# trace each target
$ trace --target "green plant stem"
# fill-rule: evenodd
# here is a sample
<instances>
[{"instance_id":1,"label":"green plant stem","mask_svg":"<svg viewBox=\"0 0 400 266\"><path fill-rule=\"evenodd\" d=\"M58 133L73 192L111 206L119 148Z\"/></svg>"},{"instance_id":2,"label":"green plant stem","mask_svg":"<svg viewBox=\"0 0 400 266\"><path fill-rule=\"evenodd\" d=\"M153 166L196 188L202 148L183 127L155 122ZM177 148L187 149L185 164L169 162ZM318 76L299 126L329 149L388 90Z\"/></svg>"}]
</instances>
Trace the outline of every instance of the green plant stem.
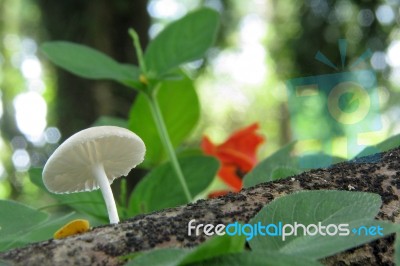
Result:
<instances>
[{"instance_id":1,"label":"green plant stem","mask_svg":"<svg viewBox=\"0 0 400 266\"><path fill-rule=\"evenodd\" d=\"M189 190L177 158L172 144L161 112L156 98L156 87L146 83L147 90L142 91L147 97L153 118L155 123L162 142L166 150L173 167L178 177L178 178L188 202L192 202L193 198ZM129 29L129 33L133 40L133 44L135 48L138 59L139 64L142 74L146 77L148 73L146 67L142 49L140 43L138 34L133 29Z\"/></svg>"},{"instance_id":2,"label":"green plant stem","mask_svg":"<svg viewBox=\"0 0 400 266\"><path fill-rule=\"evenodd\" d=\"M142 72L142 74L146 74L147 72L147 70L143 54L143 51L141 47L139 37L137 33L134 29L130 28L128 31L128 32L131 37L132 38L134 47L135 47L136 53L138 60L139 66Z\"/></svg>"},{"instance_id":3,"label":"green plant stem","mask_svg":"<svg viewBox=\"0 0 400 266\"><path fill-rule=\"evenodd\" d=\"M187 199L189 203L193 200L192 196L189 190L185 179L180 166L173 147L167 130L164 121L163 117L156 98L154 93L149 93L147 98L149 102L149 104L155 123L161 139L166 150L173 167L178 177L180 183Z\"/></svg>"}]
</instances>

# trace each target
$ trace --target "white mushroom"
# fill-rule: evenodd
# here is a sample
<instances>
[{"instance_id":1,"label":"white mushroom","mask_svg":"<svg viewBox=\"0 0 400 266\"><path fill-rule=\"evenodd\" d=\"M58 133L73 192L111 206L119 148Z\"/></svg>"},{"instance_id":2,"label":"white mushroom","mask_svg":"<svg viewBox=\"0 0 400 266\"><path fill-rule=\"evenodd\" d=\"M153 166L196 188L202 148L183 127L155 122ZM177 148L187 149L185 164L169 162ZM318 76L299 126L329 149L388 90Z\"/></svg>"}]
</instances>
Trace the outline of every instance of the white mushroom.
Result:
<instances>
[{"instance_id":1,"label":"white mushroom","mask_svg":"<svg viewBox=\"0 0 400 266\"><path fill-rule=\"evenodd\" d=\"M119 223L119 219L116 206L110 185L116 177L125 176L130 172L130 170L143 161L146 148L141 138L128 129L112 126L100 126L86 129L74 134L58 147L48 160L43 170L43 180L44 184L48 190L54 193L68 193L90 191L100 188L106 205L111 224Z\"/></svg>"}]
</instances>

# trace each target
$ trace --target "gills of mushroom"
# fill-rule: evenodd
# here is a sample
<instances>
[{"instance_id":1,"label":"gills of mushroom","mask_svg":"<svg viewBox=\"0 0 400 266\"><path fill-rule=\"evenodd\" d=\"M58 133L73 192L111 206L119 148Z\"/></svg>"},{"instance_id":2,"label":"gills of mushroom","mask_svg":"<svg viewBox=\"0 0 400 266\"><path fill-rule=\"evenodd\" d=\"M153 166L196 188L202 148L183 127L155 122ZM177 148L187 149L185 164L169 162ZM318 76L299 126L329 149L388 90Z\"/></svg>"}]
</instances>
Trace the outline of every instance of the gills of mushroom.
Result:
<instances>
[{"instance_id":1,"label":"gills of mushroom","mask_svg":"<svg viewBox=\"0 0 400 266\"><path fill-rule=\"evenodd\" d=\"M102 126L98 127L94 127L83 130L73 135L60 145L50 157L47 162L43 170L43 180L44 184L49 191L55 193L69 193L91 191L100 188L106 205L109 217L110 223L114 224L119 222L118 214L115 202L110 185L116 178L127 175L131 169L135 167L143 161L146 149L142 139L128 129L112 126Z\"/></svg>"}]
</instances>

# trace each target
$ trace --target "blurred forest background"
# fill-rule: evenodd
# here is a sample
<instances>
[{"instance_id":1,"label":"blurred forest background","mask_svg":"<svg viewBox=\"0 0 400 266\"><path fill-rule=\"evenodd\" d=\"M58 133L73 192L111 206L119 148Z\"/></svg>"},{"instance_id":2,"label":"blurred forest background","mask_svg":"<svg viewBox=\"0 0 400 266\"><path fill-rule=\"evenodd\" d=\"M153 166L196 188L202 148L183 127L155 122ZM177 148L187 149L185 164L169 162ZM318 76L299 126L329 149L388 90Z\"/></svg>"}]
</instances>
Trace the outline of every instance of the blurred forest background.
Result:
<instances>
[{"instance_id":1,"label":"blurred forest background","mask_svg":"<svg viewBox=\"0 0 400 266\"><path fill-rule=\"evenodd\" d=\"M293 139L290 127L286 81L294 78L340 72L314 59L319 50L337 66L341 61L338 45L338 39L346 39L348 45L346 62L352 63L369 48L373 53L360 65L360 69L372 68L378 77L377 90L379 97L381 129L363 136L362 142L366 145L374 144L400 132L400 7L400 0L367 1L331 0L254 0L250 1L230 0L95 0L73 0L63 1L41 0L0 0L0 193L0 198L9 198L39 206L45 204L36 187L29 182L28 170L33 167L42 167L49 156L59 143L74 133L108 117L120 118L122 124L127 117L136 95L135 91L124 88L114 82L85 80L55 67L40 52L40 43L51 40L66 40L88 45L102 51L121 62L136 62L132 41L126 32L131 26L139 33L143 47L167 24L200 6L210 6L221 13L221 26L217 42L205 59L188 64L185 68L194 78L201 105L201 122L187 140L184 146L198 148L202 134L206 134L216 142L222 141L234 130L254 122L259 122L262 134L268 138L258 157L263 158ZM345 140L339 138L333 154L345 157ZM323 119L324 113L316 113L316 119Z\"/></svg>"}]
</instances>

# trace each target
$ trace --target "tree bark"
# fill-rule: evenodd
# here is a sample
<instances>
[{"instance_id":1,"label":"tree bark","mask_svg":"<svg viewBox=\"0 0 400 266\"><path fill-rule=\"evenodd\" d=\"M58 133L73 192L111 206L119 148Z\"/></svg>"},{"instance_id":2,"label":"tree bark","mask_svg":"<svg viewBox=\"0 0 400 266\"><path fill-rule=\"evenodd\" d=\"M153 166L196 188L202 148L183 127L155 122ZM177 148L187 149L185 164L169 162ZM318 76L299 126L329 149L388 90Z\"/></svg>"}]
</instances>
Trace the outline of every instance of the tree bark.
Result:
<instances>
[{"instance_id":1,"label":"tree bark","mask_svg":"<svg viewBox=\"0 0 400 266\"><path fill-rule=\"evenodd\" d=\"M173 247L192 247L206 240L205 236L196 237L187 235L187 223L194 218L198 223L225 224L236 221L247 222L266 204L279 197L301 190L346 190L370 192L381 194L383 203L376 219L391 221L396 223L400 223L400 206L399 202L400 190L400 148L386 152L335 165L329 168L312 170L290 178L262 184L243 190L235 194L230 194L216 199L202 200L179 207L164 210L145 215L136 216L117 225L109 225L97 227L86 233L58 240L50 240L29 245L25 247L12 250L0 254L0 258L15 265L121 265L125 262L117 257L134 252L158 248ZM393 265L393 235L327 258L322 261L325 265Z\"/></svg>"}]
</instances>

